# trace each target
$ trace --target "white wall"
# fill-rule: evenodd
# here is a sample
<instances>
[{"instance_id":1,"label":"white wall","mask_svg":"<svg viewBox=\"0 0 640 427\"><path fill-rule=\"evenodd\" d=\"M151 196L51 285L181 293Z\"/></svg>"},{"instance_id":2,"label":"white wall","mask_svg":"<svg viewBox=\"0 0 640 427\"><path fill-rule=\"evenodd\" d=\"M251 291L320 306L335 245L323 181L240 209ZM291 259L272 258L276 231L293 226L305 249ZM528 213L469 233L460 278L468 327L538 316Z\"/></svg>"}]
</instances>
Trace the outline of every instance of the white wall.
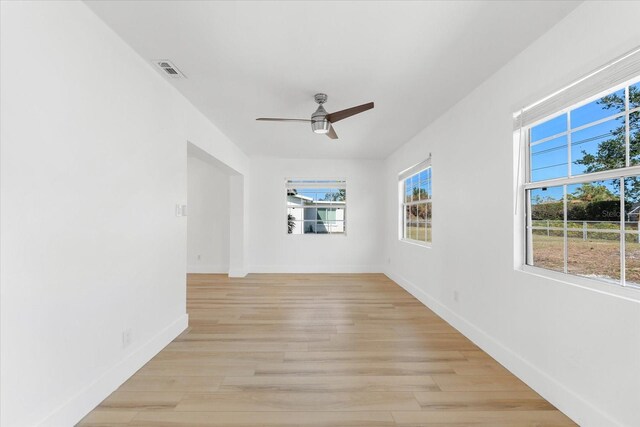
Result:
<instances>
[{"instance_id":1,"label":"white wall","mask_svg":"<svg viewBox=\"0 0 640 427\"><path fill-rule=\"evenodd\" d=\"M512 113L636 46L640 41L640 2L586 2L463 100L393 154L386 162L386 249L391 261L387 269L389 275L408 289L493 355L580 424L585 426L640 425L640 291L627 289L612 290L608 284L587 289L514 270L514 221L514 152L512 128ZM397 241L397 173L427 156L433 152L434 227L432 248L428 249ZM458 291L459 301L454 301L454 291Z\"/></svg>"},{"instance_id":2,"label":"white wall","mask_svg":"<svg viewBox=\"0 0 640 427\"><path fill-rule=\"evenodd\" d=\"M230 233L229 178L228 174L219 168L197 157L188 156L188 207L187 230L187 273L229 273L229 237Z\"/></svg>"},{"instance_id":3,"label":"white wall","mask_svg":"<svg viewBox=\"0 0 640 427\"><path fill-rule=\"evenodd\" d=\"M383 221L383 199L380 190L382 161L370 160L319 160L258 158L251 161L251 174L250 187L251 197L249 258L253 272L376 272L382 269L383 246L381 228ZM285 178L345 178L347 182L347 235L292 235L286 233L286 201Z\"/></svg>"},{"instance_id":4,"label":"white wall","mask_svg":"<svg viewBox=\"0 0 640 427\"><path fill-rule=\"evenodd\" d=\"M85 6L79 2L2 2L1 19L1 224L1 381L2 395L1 424L6 427L42 424L57 426L74 424L185 327L186 218L175 217L175 203L187 203L187 139L241 173L247 173L249 164L245 155ZM132 344L122 348L122 330L132 331Z\"/></svg>"}]
</instances>

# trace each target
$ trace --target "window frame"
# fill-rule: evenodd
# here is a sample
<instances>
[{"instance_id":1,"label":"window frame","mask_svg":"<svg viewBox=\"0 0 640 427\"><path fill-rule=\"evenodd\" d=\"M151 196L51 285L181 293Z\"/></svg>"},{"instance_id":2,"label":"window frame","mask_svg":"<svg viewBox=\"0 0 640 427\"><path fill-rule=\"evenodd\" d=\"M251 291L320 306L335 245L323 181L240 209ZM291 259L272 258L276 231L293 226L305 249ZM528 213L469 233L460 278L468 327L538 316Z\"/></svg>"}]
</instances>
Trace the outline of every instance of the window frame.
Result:
<instances>
[{"instance_id":1,"label":"window frame","mask_svg":"<svg viewBox=\"0 0 640 427\"><path fill-rule=\"evenodd\" d=\"M343 227L343 232L309 233L293 233L289 233L287 228L284 229L287 236L313 236L322 235L347 236L347 207L348 203L347 180L342 178L296 178L284 178L284 185L285 195L284 199L285 211L287 215L287 226L288 224L288 216L290 207L288 197L289 197L288 190L294 188L297 190L330 189L345 190L345 201L339 204L327 203L326 206L317 205L296 207L303 210L303 219L296 222L301 222L304 229L305 222L315 222L317 226L318 220L304 220L304 210L311 208L312 209L343 209L343 220L324 220L327 222L341 222ZM291 186L291 183L299 183L299 185Z\"/></svg>"},{"instance_id":2,"label":"window frame","mask_svg":"<svg viewBox=\"0 0 640 427\"><path fill-rule=\"evenodd\" d=\"M430 171L430 176L429 180L432 190L433 184L433 171L431 161L431 156L426 160L406 170L411 172L408 176L406 172L399 174L399 179L398 184L400 199L400 220L399 241L428 248L431 248L433 243L433 191L429 192L427 199L408 202L406 200L406 180L415 177L428 170ZM425 219L425 241L410 238L406 236L407 224L407 220L406 211L407 207L422 205L429 206L431 213L431 220ZM418 178L418 186L422 182ZM431 239L427 240L430 234Z\"/></svg>"},{"instance_id":3,"label":"window frame","mask_svg":"<svg viewBox=\"0 0 640 427\"><path fill-rule=\"evenodd\" d=\"M519 268L523 271L580 286L592 288L601 286L608 291L615 289L633 289L640 290L640 284L626 281L626 235L630 234L626 228L625 219L625 193L624 178L640 177L640 164L631 166L630 145L630 115L634 113L640 114L640 106L630 109L629 87L640 83L640 75L616 85L529 124L514 133L514 138L520 141L520 149L525 159L517 163L525 170L519 185L521 189L517 197L524 202L524 215L522 227L523 237L522 260ZM620 280L593 278L568 272L568 234L569 230L567 214L567 188L572 185L596 182L607 180L620 180L619 194L620 206L619 229L610 232L619 234ZM563 193L563 272L533 265L532 232L535 228L532 224L530 195L533 190L550 187L562 187ZM623 117L625 120L625 159L623 167L597 172L572 174L572 134ZM566 135L567 147L567 176L537 181L532 181L531 147L559 138ZM571 112L605 96L624 89L624 110L571 129ZM567 122L565 131L539 139L531 144L531 130L541 124L548 122L565 114Z\"/></svg>"}]
</instances>

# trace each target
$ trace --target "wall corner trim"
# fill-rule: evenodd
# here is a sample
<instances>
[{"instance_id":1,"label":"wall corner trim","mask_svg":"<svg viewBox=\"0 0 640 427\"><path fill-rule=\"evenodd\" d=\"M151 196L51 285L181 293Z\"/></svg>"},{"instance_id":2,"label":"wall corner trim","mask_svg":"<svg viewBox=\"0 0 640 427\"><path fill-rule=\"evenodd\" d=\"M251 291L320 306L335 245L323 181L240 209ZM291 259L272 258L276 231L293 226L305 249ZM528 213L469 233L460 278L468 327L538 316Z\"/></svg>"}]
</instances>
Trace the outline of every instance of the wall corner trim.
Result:
<instances>
[{"instance_id":1,"label":"wall corner trim","mask_svg":"<svg viewBox=\"0 0 640 427\"><path fill-rule=\"evenodd\" d=\"M138 370L188 327L188 314L185 313L179 317L146 342L125 357L116 364L108 369L98 378L79 392L65 403L55 410L37 425L42 426L52 426L73 425L77 423Z\"/></svg>"},{"instance_id":2,"label":"wall corner trim","mask_svg":"<svg viewBox=\"0 0 640 427\"><path fill-rule=\"evenodd\" d=\"M233 278L242 278L247 276L247 271L243 270L229 270L228 275L228 277Z\"/></svg>"},{"instance_id":3,"label":"wall corner trim","mask_svg":"<svg viewBox=\"0 0 640 427\"><path fill-rule=\"evenodd\" d=\"M582 426L589 426L622 425L610 415L602 411L534 365L464 318L402 276L387 270L384 274L390 279L399 285L487 353L575 422Z\"/></svg>"}]
</instances>

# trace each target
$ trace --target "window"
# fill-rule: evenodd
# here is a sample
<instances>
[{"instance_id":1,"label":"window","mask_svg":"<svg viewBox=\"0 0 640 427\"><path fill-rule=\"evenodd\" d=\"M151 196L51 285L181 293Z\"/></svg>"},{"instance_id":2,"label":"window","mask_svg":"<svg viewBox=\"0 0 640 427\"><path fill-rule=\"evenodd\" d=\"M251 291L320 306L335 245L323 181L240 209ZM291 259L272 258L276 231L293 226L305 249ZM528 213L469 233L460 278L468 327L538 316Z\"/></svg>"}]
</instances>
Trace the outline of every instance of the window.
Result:
<instances>
[{"instance_id":1,"label":"window","mask_svg":"<svg viewBox=\"0 0 640 427\"><path fill-rule=\"evenodd\" d=\"M432 172L430 160L419 164L409 169L400 175L400 182L402 202L402 239L413 242L423 244L430 244L432 240Z\"/></svg>"},{"instance_id":2,"label":"window","mask_svg":"<svg viewBox=\"0 0 640 427\"><path fill-rule=\"evenodd\" d=\"M625 286L640 286L640 76L632 80L565 109L559 113L545 118L523 128L527 150L524 195L526 210L526 264L567 274L576 275Z\"/></svg>"},{"instance_id":3,"label":"window","mask_svg":"<svg viewBox=\"0 0 640 427\"><path fill-rule=\"evenodd\" d=\"M287 213L287 234L346 234L346 181L342 180L287 180L286 185Z\"/></svg>"}]
</instances>

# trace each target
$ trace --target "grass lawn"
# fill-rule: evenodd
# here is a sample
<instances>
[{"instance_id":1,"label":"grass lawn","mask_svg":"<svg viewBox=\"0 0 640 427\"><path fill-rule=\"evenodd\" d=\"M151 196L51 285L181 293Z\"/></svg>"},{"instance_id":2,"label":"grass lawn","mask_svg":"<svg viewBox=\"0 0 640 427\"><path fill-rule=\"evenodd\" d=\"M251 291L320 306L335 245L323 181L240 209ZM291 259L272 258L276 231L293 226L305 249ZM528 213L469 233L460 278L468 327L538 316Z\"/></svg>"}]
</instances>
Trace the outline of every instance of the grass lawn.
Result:
<instances>
[{"instance_id":1,"label":"grass lawn","mask_svg":"<svg viewBox=\"0 0 640 427\"><path fill-rule=\"evenodd\" d=\"M567 265L569 273L583 276L616 280L620 280L620 242L617 234L609 233L599 234L600 239L595 239L590 236L587 240L583 240L581 232L569 232L568 245L568 261ZM540 267L563 272L563 238L559 236L549 236L541 233L533 235L533 265ZM640 246L635 235L627 235L625 246L626 281L640 285Z\"/></svg>"},{"instance_id":2,"label":"grass lawn","mask_svg":"<svg viewBox=\"0 0 640 427\"><path fill-rule=\"evenodd\" d=\"M419 227L412 226L408 226L406 233L406 238L423 242L425 242L425 236L428 237L427 242L431 242L432 236L432 230L429 226L429 228L418 226Z\"/></svg>"}]
</instances>

